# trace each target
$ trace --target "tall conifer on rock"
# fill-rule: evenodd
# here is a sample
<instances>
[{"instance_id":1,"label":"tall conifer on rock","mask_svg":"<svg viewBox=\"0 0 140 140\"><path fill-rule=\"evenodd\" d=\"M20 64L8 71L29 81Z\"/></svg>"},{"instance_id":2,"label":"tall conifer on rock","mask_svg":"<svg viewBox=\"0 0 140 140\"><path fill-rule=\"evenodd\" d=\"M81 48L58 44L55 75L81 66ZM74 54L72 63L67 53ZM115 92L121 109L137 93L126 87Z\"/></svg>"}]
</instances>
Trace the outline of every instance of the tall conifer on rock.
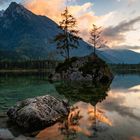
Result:
<instances>
[{"instance_id":1,"label":"tall conifer on rock","mask_svg":"<svg viewBox=\"0 0 140 140\"><path fill-rule=\"evenodd\" d=\"M94 23L93 26L93 27L90 32L90 36L89 43L94 46L91 47L93 47L93 51L94 57L96 54L96 48L102 48L105 43L106 45L106 41L104 41L101 35L102 32L101 27L97 27Z\"/></svg>"},{"instance_id":2,"label":"tall conifer on rock","mask_svg":"<svg viewBox=\"0 0 140 140\"><path fill-rule=\"evenodd\" d=\"M59 28L62 29L62 32L61 32L55 36L54 42L55 41L57 45L57 49L58 49L60 53L64 58L69 60L70 58L70 50L73 49L74 49L78 48L79 44L80 37L78 35L79 31L76 29L76 25L77 21L76 20L69 12L67 6L66 8L62 14L61 13L62 19L59 24Z\"/></svg>"}]
</instances>

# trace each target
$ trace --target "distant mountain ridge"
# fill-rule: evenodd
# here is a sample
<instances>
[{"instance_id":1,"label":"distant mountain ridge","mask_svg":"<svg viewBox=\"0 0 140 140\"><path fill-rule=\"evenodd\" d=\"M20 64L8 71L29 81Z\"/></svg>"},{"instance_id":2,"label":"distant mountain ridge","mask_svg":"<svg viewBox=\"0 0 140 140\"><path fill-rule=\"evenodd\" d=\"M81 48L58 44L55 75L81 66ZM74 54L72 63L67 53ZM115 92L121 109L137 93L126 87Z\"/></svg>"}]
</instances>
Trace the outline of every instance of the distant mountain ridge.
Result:
<instances>
[{"instance_id":1,"label":"distant mountain ridge","mask_svg":"<svg viewBox=\"0 0 140 140\"><path fill-rule=\"evenodd\" d=\"M55 35L56 35L61 31L56 23L47 17L43 16L39 16L34 14L33 13L22 6L14 2L13 1L5 11L4 10L3 16L0 17L0 59L2 60L6 58L11 59L38 59L40 58L45 59L49 57L50 53L57 55L56 50L56 44L51 42L53 39ZM80 41L80 49L77 50L73 50L72 54L80 56L89 54L90 50L86 48L88 47L84 41Z\"/></svg>"},{"instance_id":2,"label":"distant mountain ridge","mask_svg":"<svg viewBox=\"0 0 140 140\"><path fill-rule=\"evenodd\" d=\"M103 50L98 50L98 52L97 52L99 56L103 59L108 63L117 64L140 64L140 53L135 52L130 50L122 49L101 49Z\"/></svg>"},{"instance_id":3,"label":"distant mountain ridge","mask_svg":"<svg viewBox=\"0 0 140 140\"><path fill-rule=\"evenodd\" d=\"M53 38L61 31L58 27L58 26L54 21L49 18L45 16L36 15L21 5L14 2L13 1L5 11L0 11L0 60L18 60L23 59L21 60L36 59L49 59L51 58L56 59L60 59L60 55L58 55L56 47L56 44L52 42ZM140 63L140 54L129 50L119 50L109 49L107 46L106 48L98 50L97 49L97 54L108 63L113 63L117 64L120 63L124 63L133 64ZM88 55L92 53L92 49L89 49L89 44L82 40L79 43L80 48L71 50L71 56L83 56Z\"/></svg>"}]
</instances>

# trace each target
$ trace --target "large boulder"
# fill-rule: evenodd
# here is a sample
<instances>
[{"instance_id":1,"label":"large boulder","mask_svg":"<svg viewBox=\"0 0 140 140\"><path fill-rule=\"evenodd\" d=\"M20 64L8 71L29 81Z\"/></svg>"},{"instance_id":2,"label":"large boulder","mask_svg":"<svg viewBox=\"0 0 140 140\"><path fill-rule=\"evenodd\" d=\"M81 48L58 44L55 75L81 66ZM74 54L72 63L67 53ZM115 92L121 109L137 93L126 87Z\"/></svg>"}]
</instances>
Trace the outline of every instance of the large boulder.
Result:
<instances>
[{"instance_id":1,"label":"large boulder","mask_svg":"<svg viewBox=\"0 0 140 140\"><path fill-rule=\"evenodd\" d=\"M30 130L38 130L51 125L56 122L60 119L68 115L69 111L69 107L67 102L62 100L60 100L48 95L44 96L42 96L34 98L27 99L23 101L18 102L15 106L11 107L8 111L7 114L11 120L19 126L25 129Z\"/></svg>"},{"instance_id":2,"label":"large boulder","mask_svg":"<svg viewBox=\"0 0 140 140\"><path fill-rule=\"evenodd\" d=\"M101 59L98 56L94 55L89 55L91 56L79 57L74 57L69 60L66 60L62 63L61 63L56 67L55 74L52 75L52 79L53 81L60 80L80 81L89 81L98 82L102 82L104 83L109 82L113 79L113 75L110 70L107 64Z\"/></svg>"}]
</instances>

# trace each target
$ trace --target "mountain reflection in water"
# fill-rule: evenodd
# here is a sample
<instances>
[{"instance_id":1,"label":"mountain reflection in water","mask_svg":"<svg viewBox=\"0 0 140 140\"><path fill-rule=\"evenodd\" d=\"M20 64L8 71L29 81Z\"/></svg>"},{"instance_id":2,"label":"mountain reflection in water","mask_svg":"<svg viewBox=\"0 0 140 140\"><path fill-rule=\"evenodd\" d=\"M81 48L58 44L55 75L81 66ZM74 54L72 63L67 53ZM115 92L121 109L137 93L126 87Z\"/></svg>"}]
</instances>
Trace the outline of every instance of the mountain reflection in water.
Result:
<instances>
[{"instance_id":1,"label":"mountain reflection in water","mask_svg":"<svg viewBox=\"0 0 140 140\"><path fill-rule=\"evenodd\" d=\"M90 137L94 137L96 136L98 132L105 131L108 127L112 125L111 121L106 117L104 112L100 110L97 109L89 103L82 102L78 102L74 104L67 118L61 122L58 123L40 132L37 136L38 139L41 140L50 140L48 139L55 140L63 140L67 138L67 139L72 140L76 140L80 139L80 134L84 136Z\"/></svg>"}]
</instances>

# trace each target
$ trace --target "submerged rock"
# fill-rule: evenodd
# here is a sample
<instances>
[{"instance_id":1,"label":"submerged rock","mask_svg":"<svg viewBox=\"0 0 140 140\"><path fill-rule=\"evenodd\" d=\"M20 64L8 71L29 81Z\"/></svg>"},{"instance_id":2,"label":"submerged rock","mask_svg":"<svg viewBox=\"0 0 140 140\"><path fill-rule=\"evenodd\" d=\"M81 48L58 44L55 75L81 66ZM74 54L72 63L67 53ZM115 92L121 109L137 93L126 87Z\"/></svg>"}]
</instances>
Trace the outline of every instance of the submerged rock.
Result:
<instances>
[{"instance_id":1,"label":"submerged rock","mask_svg":"<svg viewBox=\"0 0 140 140\"><path fill-rule=\"evenodd\" d=\"M50 125L56 122L63 117L66 117L64 116L68 115L69 111L68 103L62 100L60 100L48 95L44 96L42 96L34 98L27 99L23 101L19 102L8 110L7 114L11 120L19 126L25 129L30 130L38 130Z\"/></svg>"}]
</instances>

